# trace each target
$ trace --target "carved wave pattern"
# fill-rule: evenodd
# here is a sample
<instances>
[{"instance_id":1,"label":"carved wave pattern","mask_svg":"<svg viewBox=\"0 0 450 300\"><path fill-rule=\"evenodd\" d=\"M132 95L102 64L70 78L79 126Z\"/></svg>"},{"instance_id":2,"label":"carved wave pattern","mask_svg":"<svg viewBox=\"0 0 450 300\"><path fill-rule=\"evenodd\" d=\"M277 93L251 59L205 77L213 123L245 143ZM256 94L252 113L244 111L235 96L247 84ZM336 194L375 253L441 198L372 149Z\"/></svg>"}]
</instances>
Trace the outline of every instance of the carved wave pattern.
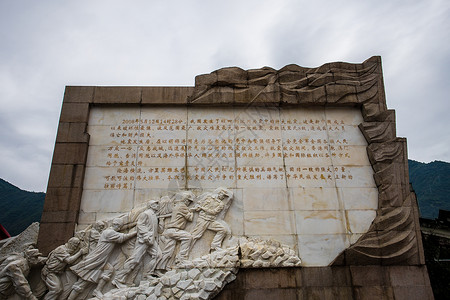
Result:
<instances>
[{"instance_id":1,"label":"carved wave pattern","mask_svg":"<svg viewBox=\"0 0 450 300\"><path fill-rule=\"evenodd\" d=\"M193 95L189 99L189 103L245 103L249 104L266 103L309 104L321 105L326 104L358 104L371 102L377 106L379 105L380 76L381 71L378 62L378 58L374 57L362 64L338 63L329 63L317 68L306 68L292 64L278 70L267 67L254 70L244 70L237 67L219 69L209 74L196 76L196 83Z\"/></svg>"}]
</instances>

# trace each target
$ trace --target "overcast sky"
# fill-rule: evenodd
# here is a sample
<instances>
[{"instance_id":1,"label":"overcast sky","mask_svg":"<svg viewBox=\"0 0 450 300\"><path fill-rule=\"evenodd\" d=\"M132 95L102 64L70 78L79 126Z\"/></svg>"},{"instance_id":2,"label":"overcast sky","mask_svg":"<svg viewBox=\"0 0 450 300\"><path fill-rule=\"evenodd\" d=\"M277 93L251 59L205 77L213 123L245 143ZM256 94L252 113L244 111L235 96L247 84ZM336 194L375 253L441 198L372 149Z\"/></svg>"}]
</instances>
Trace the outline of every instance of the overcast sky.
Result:
<instances>
[{"instance_id":1,"label":"overcast sky","mask_svg":"<svg viewBox=\"0 0 450 300\"><path fill-rule=\"evenodd\" d=\"M34 191L46 191L48 177L65 85L105 85L194 86L194 76L228 66L238 66L245 69L269 66L278 69L290 63L306 67L316 67L328 62L339 61L359 63L374 55L381 55L388 107L396 110L397 124L397 136L408 138L409 158L424 162L437 160L450 161L449 105L450 81L450 0L404 1L297 1L293 0L247 1L150 1L98 1L0 0L0 177L23 189Z\"/></svg>"}]
</instances>

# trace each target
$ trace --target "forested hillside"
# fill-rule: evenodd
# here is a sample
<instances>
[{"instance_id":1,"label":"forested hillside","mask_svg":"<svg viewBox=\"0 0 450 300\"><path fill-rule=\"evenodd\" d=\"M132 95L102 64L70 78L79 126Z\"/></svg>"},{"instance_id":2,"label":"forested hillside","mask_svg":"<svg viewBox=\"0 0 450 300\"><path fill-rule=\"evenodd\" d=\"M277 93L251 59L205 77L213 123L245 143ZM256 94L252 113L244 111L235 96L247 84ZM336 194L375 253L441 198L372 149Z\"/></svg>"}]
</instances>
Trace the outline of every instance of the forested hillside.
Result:
<instances>
[{"instance_id":1,"label":"forested hillside","mask_svg":"<svg viewBox=\"0 0 450 300\"><path fill-rule=\"evenodd\" d=\"M409 167L410 181L417 195L421 217L431 219L437 218L439 209L450 210L450 163L440 161L436 161L429 163L423 163L412 160L409 160Z\"/></svg>"},{"instance_id":2,"label":"forested hillside","mask_svg":"<svg viewBox=\"0 0 450 300\"><path fill-rule=\"evenodd\" d=\"M40 221L45 197L45 193L39 193L24 191L2 179L0 179L0 222L12 236L19 234L31 224L31 223Z\"/></svg>"}]
</instances>

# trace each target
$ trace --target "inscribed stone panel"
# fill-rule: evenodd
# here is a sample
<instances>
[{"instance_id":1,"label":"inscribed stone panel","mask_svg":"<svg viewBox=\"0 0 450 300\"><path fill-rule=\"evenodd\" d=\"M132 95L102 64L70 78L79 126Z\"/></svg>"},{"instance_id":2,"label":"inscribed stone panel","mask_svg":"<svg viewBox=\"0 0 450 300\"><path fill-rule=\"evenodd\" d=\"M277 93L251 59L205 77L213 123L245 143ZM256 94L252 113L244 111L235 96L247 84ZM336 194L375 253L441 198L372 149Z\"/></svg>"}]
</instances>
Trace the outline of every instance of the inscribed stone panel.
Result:
<instances>
[{"instance_id":1,"label":"inscribed stone panel","mask_svg":"<svg viewBox=\"0 0 450 300\"><path fill-rule=\"evenodd\" d=\"M373 178L373 171L366 154L366 142L358 127L362 120L361 112L355 108L318 108L212 107L157 107L143 106L133 108L95 107L91 110L88 131L91 135L79 224L81 226L105 216L123 213L152 199L173 195L180 190L191 190L197 196L222 186L233 191L234 199L224 218L230 228L231 236L224 241L224 246L234 243L242 236L274 239L287 244L298 253L304 266L326 266L342 251L367 231L376 213L378 193ZM195 245L190 257L199 256L207 251L214 234L206 233ZM185 229L191 231L197 221L196 217Z\"/></svg>"}]
</instances>

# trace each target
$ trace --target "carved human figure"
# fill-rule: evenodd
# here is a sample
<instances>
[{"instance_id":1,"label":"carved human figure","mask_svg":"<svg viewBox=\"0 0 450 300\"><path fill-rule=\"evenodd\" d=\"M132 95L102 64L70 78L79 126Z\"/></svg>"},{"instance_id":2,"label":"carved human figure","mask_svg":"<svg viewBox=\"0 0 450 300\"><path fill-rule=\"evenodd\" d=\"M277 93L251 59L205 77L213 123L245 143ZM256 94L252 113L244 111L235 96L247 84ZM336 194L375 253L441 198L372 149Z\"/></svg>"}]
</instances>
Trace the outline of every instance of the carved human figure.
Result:
<instances>
[{"instance_id":1,"label":"carved human figure","mask_svg":"<svg viewBox=\"0 0 450 300\"><path fill-rule=\"evenodd\" d=\"M168 264L174 253L176 242L180 240L180 248L176 258L175 263L178 263L188 258L191 243L193 239L191 233L184 230L188 221L189 223L193 218L193 212L190 211L188 207L194 199L195 195L189 191L184 191L176 194L170 221L167 225L162 235L164 238L164 244L162 253L162 257L157 266L158 269L166 269Z\"/></svg>"},{"instance_id":2,"label":"carved human figure","mask_svg":"<svg viewBox=\"0 0 450 300\"><path fill-rule=\"evenodd\" d=\"M90 229L88 237L89 247L89 251L92 251L96 247L101 234L106 227L107 227L105 222L100 220L101 221L97 221L93 226L94 227Z\"/></svg>"},{"instance_id":3,"label":"carved human figure","mask_svg":"<svg viewBox=\"0 0 450 300\"><path fill-rule=\"evenodd\" d=\"M159 207L159 200L153 200L149 202L146 210L139 214L136 225L137 231L137 236L135 245L132 254L125 262L123 267L116 275L112 283L120 288L132 284L136 275L133 271L143 262L143 258L146 253L150 256L150 261L146 266L146 273L143 277L149 277L154 271L157 263L161 256L161 250L159 246L158 227L158 219L157 214Z\"/></svg>"},{"instance_id":4,"label":"carved human figure","mask_svg":"<svg viewBox=\"0 0 450 300\"><path fill-rule=\"evenodd\" d=\"M210 247L212 251L221 249L222 243L226 235L230 233L229 227L224 221L218 222L217 219L222 219L230 204L233 196L232 192L222 187L217 189L212 193L207 193L201 196L199 202L191 210L199 211L199 215L196 224L191 233L193 238L193 241L190 248L192 248L195 242L203 235L206 230L210 230L216 232Z\"/></svg>"},{"instance_id":5,"label":"carved human figure","mask_svg":"<svg viewBox=\"0 0 450 300\"><path fill-rule=\"evenodd\" d=\"M73 300L78 298L78 297L91 283L98 284L93 294L99 298L102 298L102 293L101 292L105 284L110 280L114 270L112 265L108 261L108 260L116 245L122 243L136 235L136 231L128 234L118 232L123 225L123 221L117 218L113 220L112 225L103 231L95 249L91 252L81 261L70 268L79 278L79 279L73 286L68 299Z\"/></svg>"},{"instance_id":6,"label":"carved human figure","mask_svg":"<svg viewBox=\"0 0 450 300\"><path fill-rule=\"evenodd\" d=\"M87 253L87 248L79 249L80 241L77 237L73 237L65 244L58 247L52 251L49 255L45 265L42 270L42 278L47 286L49 291L45 296L44 300L57 299L63 291L63 285L60 278L61 274L65 271L67 265L73 264L81 255Z\"/></svg>"},{"instance_id":7,"label":"carved human figure","mask_svg":"<svg viewBox=\"0 0 450 300\"><path fill-rule=\"evenodd\" d=\"M23 253L13 253L1 262L0 267L0 299L6 299L16 293L26 299L37 300L36 296L33 295L29 284L26 277L28 276L31 266L45 262L46 257L42 257L38 250L34 248L30 248Z\"/></svg>"}]
</instances>

